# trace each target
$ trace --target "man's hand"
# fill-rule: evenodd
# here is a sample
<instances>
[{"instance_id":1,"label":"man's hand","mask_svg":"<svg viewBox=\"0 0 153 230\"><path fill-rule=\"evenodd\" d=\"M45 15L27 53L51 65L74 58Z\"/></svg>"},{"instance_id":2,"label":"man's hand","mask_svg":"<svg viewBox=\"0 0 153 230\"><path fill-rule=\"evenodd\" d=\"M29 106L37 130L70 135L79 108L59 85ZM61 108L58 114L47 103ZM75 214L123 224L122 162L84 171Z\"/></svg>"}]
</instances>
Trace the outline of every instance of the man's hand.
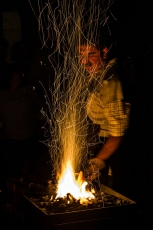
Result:
<instances>
[{"instance_id":1,"label":"man's hand","mask_svg":"<svg viewBox=\"0 0 153 230\"><path fill-rule=\"evenodd\" d=\"M107 165L106 164L105 160L107 160L111 157L121 144L123 140L124 137L122 136L110 136L106 141L105 143L100 150L96 156L96 157L89 160L88 163L87 167L85 171L85 176L86 176L88 180L93 180L97 178L100 175L100 171L106 168Z\"/></svg>"},{"instance_id":2,"label":"man's hand","mask_svg":"<svg viewBox=\"0 0 153 230\"><path fill-rule=\"evenodd\" d=\"M100 174L100 171L106 168L106 164L105 161L101 160L103 159L97 158L93 158L89 160L88 163L85 173L87 177L88 180L93 180L97 178Z\"/></svg>"}]
</instances>

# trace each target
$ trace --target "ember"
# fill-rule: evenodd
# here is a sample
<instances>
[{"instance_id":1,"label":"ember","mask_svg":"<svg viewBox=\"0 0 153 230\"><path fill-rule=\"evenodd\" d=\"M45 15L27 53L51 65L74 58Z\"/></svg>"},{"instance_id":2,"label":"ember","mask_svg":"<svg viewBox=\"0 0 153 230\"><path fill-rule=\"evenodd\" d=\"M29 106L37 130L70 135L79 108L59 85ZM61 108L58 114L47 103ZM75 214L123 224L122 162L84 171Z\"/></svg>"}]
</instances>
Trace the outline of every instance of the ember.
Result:
<instances>
[{"instance_id":1,"label":"ember","mask_svg":"<svg viewBox=\"0 0 153 230\"><path fill-rule=\"evenodd\" d=\"M114 206L128 205L132 203L131 202L107 193L103 192L96 192L95 199L91 199L89 198L84 201L86 202L81 202L80 200L76 199L69 193L67 193L67 195L63 197L56 198L56 194L48 195L41 195L37 194L28 196L28 199L33 203L40 209L41 209L47 214L49 214L63 212L75 211L84 210L96 208L104 208Z\"/></svg>"},{"instance_id":2,"label":"ember","mask_svg":"<svg viewBox=\"0 0 153 230\"><path fill-rule=\"evenodd\" d=\"M136 203L122 195L103 185L101 185L100 190L96 191L94 199L88 199L88 202L81 203L80 200L75 199L72 195L68 193L67 195L62 198L60 197L56 199L57 194L53 185L52 190L52 194L32 193L23 194L23 204L25 208L24 211L25 215L34 221L39 227L41 224L43 230L48 229L64 230L71 229L75 230L82 229L99 229L99 223L102 229L111 229L117 224L117 228L121 227L123 230L123 224L126 220L127 225L127 229L134 229L130 226L137 226L139 219L138 207ZM116 217L117 222L115 220Z\"/></svg>"}]
</instances>

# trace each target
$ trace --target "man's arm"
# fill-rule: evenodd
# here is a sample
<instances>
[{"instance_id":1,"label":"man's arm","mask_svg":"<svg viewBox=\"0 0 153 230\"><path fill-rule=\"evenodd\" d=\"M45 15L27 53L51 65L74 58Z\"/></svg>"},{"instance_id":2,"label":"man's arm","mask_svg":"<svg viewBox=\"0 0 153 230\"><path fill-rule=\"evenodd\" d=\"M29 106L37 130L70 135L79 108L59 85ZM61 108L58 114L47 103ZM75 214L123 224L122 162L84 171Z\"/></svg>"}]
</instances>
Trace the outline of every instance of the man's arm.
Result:
<instances>
[{"instance_id":1,"label":"man's arm","mask_svg":"<svg viewBox=\"0 0 153 230\"><path fill-rule=\"evenodd\" d=\"M101 149L95 158L93 158L88 161L88 165L86 169L86 174L89 180L93 180L97 178L99 174L99 171L104 169L107 165L106 160L110 158L119 147L121 144L123 140L124 136L110 136L102 147Z\"/></svg>"},{"instance_id":2,"label":"man's arm","mask_svg":"<svg viewBox=\"0 0 153 230\"><path fill-rule=\"evenodd\" d=\"M106 160L110 158L113 154L119 147L122 142L124 137L122 136L111 136L106 140L105 144L104 144L99 152L96 157L105 161Z\"/></svg>"}]
</instances>

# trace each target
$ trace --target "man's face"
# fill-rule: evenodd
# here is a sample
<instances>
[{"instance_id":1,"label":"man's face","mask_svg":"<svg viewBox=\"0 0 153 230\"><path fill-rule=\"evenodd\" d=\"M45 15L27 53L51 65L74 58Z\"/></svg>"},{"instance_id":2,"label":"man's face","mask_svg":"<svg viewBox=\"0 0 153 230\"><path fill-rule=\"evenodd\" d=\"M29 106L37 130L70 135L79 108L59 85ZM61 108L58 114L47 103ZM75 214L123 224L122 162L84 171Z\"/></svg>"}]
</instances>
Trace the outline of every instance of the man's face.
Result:
<instances>
[{"instance_id":1,"label":"man's face","mask_svg":"<svg viewBox=\"0 0 153 230\"><path fill-rule=\"evenodd\" d=\"M80 59L80 63L87 72L91 74L94 73L98 72L101 68L103 64L103 59L101 53L95 46L87 45L83 45L78 47L79 51Z\"/></svg>"}]
</instances>

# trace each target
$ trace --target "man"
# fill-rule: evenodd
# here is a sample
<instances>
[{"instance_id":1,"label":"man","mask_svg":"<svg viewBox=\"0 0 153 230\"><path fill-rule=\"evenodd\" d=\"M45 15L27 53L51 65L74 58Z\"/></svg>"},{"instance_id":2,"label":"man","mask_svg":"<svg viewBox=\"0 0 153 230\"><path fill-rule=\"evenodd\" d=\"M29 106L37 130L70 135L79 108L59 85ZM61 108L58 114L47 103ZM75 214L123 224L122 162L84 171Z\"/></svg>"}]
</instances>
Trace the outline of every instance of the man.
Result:
<instances>
[{"instance_id":1,"label":"man","mask_svg":"<svg viewBox=\"0 0 153 230\"><path fill-rule=\"evenodd\" d=\"M99 169L101 172L101 182L108 185L108 174L112 176L113 180L113 187L111 184L111 187L117 190L120 185L119 176L120 178L120 155L117 151L121 145L124 136L128 127L129 121L130 104L124 101L122 86L119 77L117 73L118 64L116 58L110 60L108 57L109 51L107 47L99 47L95 45L91 44L84 44L79 46L80 63L89 75L88 78L89 84L92 85L93 89L91 92L87 101L87 114L94 124L96 124L100 126L99 136L103 143L100 147L96 153L94 158L89 160L89 165L86 170L90 179L93 180L99 176Z\"/></svg>"}]
</instances>

